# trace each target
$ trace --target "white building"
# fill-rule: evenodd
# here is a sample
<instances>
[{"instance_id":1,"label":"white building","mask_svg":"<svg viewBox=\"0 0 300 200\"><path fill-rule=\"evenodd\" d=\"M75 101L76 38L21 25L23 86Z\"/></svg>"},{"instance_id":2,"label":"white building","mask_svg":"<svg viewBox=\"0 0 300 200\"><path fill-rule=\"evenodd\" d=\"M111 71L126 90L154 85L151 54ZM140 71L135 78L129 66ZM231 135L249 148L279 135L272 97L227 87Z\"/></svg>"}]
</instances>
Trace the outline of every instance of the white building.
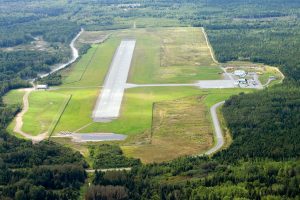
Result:
<instances>
[{"instance_id":1,"label":"white building","mask_svg":"<svg viewBox=\"0 0 300 200\"><path fill-rule=\"evenodd\" d=\"M45 85L38 85L37 84L36 89L46 89L44 90L48 89L48 85L44 84Z\"/></svg>"},{"instance_id":2,"label":"white building","mask_svg":"<svg viewBox=\"0 0 300 200\"><path fill-rule=\"evenodd\" d=\"M234 73L235 76L238 76L242 78L246 76L246 72L243 70L235 70Z\"/></svg>"}]
</instances>

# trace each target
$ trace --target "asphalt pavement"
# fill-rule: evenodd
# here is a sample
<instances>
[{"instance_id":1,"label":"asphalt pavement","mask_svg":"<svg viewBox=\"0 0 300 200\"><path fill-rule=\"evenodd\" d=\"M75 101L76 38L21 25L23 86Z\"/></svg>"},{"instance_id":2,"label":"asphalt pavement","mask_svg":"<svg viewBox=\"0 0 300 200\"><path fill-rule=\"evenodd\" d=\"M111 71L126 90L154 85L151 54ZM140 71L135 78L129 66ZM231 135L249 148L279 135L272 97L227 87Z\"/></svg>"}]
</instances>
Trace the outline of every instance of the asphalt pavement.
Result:
<instances>
[{"instance_id":1,"label":"asphalt pavement","mask_svg":"<svg viewBox=\"0 0 300 200\"><path fill-rule=\"evenodd\" d=\"M118 48L115 53L113 60L111 64L110 69L105 80L104 86L99 96L95 107L93 113L93 120L96 122L106 122L116 118L119 116L121 106L128 75L130 69L131 63L132 58L136 42L135 40L122 40Z\"/></svg>"}]
</instances>

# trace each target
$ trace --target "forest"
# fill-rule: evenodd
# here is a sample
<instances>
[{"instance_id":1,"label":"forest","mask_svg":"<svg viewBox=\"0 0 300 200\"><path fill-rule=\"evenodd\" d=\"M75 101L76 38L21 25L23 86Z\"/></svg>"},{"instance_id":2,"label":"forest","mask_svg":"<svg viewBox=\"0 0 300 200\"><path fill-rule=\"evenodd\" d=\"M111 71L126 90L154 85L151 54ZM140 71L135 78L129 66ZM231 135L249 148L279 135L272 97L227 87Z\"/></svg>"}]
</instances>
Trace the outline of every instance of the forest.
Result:
<instances>
[{"instance_id":1,"label":"forest","mask_svg":"<svg viewBox=\"0 0 300 200\"><path fill-rule=\"evenodd\" d=\"M300 60L300 2L296 0L176 0L166 0L144 1L135 7L125 5L140 2L135 0L59 1L16 0L12 1L0 0L0 98L11 89L29 86L28 79L36 77L39 72L48 72L53 64L66 60L69 56L68 44L80 29L95 30L129 28L134 20L144 19L146 23L139 25L143 27L152 22L148 19L153 17L157 21L167 20L161 26L204 26L219 62L235 60L261 62L279 67L286 77L283 84L249 94L240 94L227 100L222 110L227 125L232 135L233 141L230 147L210 158L204 157L183 157L167 163L142 165L139 160L125 158L117 146L104 146L92 150L92 164L96 167L110 167L115 162L119 162L121 166L132 166L132 171L106 172L96 172L86 193L85 199L300 199L299 131L300 117ZM58 144L47 141L36 144L10 136L4 129L20 109L20 105L7 106L0 102L0 199L78 199L80 189L87 177L85 170L88 166L80 154ZM26 49L38 36L50 45L51 51ZM55 74L42 81L55 85L61 83L60 74ZM89 47L85 46L82 50L83 54Z\"/></svg>"}]
</instances>

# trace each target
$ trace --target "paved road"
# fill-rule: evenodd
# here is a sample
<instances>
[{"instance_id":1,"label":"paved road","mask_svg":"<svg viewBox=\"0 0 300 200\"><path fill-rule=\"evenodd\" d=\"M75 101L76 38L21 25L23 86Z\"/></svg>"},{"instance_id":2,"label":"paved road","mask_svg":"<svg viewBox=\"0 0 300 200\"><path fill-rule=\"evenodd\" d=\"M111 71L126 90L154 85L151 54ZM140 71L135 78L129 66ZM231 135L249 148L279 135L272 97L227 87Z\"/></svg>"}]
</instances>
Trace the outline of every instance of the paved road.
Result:
<instances>
[{"instance_id":1,"label":"paved road","mask_svg":"<svg viewBox=\"0 0 300 200\"><path fill-rule=\"evenodd\" d=\"M70 47L72 51L72 56L71 60L70 60L66 63L58 65L58 66L51 70L51 72L44 74L40 75L41 79L42 78L46 77L53 73L58 71L66 67L76 61L76 60L79 56L78 50L76 49L75 44L76 41L84 31L82 28L81 30L73 39L70 44Z\"/></svg>"},{"instance_id":2,"label":"paved road","mask_svg":"<svg viewBox=\"0 0 300 200\"><path fill-rule=\"evenodd\" d=\"M206 152L205 155L210 155L221 149L224 144L224 138L222 132L222 131L219 120L217 114L217 108L225 103L225 101L222 101L212 106L210 109L211 114L213 122L215 132L215 136L216 142L215 146Z\"/></svg>"},{"instance_id":3,"label":"paved road","mask_svg":"<svg viewBox=\"0 0 300 200\"><path fill-rule=\"evenodd\" d=\"M194 83L180 84L137 84L127 83L125 87L126 89L140 87L180 87L185 86L190 87L188 86L203 88L233 88L237 87L232 80L202 80L204 81L199 81Z\"/></svg>"},{"instance_id":4,"label":"paved road","mask_svg":"<svg viewBox=\"0 0 300 200\"><path fill-rule=\"evenodd\" d=\"M120 45L116 51L107 76L104 84L104 88L102 89L93 112L93 120L96 122L101 122L110 121L118 117L119 115L121 105L129 71L134 50L136 42L135 40L122 40Z\"/></svg>"},{"instance_id":5,"label":"paved road","mask_svg":"<svg viewBox=\"0 0 300 200\"><path fill-rule=\"evenodd\" d=\"M101 169L86 169L85 171L88 173L94 173L96 170L99 171L105 172L110 171L121 171L125 170L126 171L130 171L131 169L131 167L127 167L129 168L115 168Z\"/></svg>"}]
</instances>

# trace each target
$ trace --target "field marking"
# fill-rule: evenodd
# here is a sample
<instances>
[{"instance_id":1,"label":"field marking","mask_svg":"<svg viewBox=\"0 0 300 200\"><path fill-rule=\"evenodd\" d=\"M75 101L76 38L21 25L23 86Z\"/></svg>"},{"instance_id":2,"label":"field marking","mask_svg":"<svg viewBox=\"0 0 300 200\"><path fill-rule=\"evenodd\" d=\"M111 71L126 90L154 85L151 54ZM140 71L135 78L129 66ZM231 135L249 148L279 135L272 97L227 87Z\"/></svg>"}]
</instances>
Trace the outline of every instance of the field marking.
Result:
<instances>
[{"instance_id":1,"label":"field marking","mask_svg":"<svg viewBox=\"0 0 300 200\"><path fill-rule=\"evenodd\" d=\"M214 52L210 43L206 32L204 28L205 27L201 27L202 32L205 38L207 46L208 46L212 59L216 64L218 64L220 63L216 60Z\"/></svg>"},{"instance_id":2,"label":"field marking","mask_svg":"<svg viewBox=\"0 0 300 200\"><path fill-rule=\"evenodd\" d=\"M113 119L118 118L122 102L124 92L131 63L136 42L135 40L122 40L118 48L115 53L108 73L105 80L104 87L101 92L97 100L96 106L95 106L92 117L95 122L111 121Z\"/></svg>"}]
</instances>

